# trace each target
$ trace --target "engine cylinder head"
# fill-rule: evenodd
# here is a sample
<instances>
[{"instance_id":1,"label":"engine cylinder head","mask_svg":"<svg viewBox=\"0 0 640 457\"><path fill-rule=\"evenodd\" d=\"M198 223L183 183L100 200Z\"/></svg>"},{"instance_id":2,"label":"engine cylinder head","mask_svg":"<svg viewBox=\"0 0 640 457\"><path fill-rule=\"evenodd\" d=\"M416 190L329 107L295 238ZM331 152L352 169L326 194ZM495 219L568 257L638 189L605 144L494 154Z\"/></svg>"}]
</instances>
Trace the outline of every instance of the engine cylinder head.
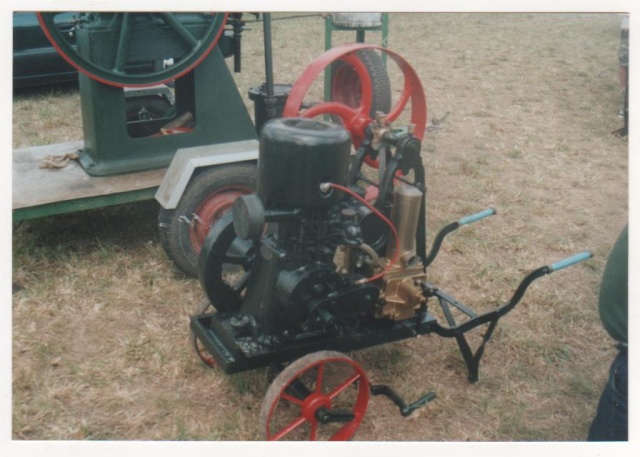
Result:
<instances>
[{"instance_id":1,"label":"engine cylinder head","mask_svg":"<svg viewBox=\"0 0 640 457\"><path fill-rule=\"evenodd\" d=\"M329 182L345 185L347 178L351 141L349 133L340 125L306 118L282 118L270 121L264 125L261 135L258 169L258 180L257 193L266 209L333 205L342 199L341 192L332 189L328 192L321 192L320 183Z\"/></svg>"}]
</instances>

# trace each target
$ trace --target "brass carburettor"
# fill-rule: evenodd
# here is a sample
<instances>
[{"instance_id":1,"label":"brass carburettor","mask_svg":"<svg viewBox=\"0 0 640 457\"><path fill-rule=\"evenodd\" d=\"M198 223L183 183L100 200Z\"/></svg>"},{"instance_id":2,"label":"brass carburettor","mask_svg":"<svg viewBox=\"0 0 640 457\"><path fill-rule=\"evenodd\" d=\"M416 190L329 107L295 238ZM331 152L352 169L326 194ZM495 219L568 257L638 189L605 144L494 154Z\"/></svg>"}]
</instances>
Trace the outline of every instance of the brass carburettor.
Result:
<instances>
[{"instance_id":1,"label":"brass carburettor","mask_svg":"<svg viewBox=\"0 0 640 457\"><path fill-rule=\"evenodd\" d=\"M392 242L388 244L385 261L389 262L396 256L397 262L392 266L384 277L384 286L382 290L380 305L375 316L399 320L410 318L416 315L416 310L426 302L420 283L426 280L423 263L416 253L416 232L423 193L414 186L406 185L400 185L395 190L391 220L396 228L398 240L397 244ZM395 252L398 245L399 253Z\"/></svg>"}]
</instances>

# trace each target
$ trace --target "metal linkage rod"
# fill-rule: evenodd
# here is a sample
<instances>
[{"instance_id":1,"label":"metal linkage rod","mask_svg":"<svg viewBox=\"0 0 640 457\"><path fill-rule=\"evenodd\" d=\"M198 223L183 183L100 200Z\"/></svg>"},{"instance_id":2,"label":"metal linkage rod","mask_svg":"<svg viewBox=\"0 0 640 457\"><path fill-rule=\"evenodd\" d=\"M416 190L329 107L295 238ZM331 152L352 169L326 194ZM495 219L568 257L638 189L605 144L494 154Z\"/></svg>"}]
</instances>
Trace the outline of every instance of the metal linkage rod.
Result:
<instances>
[{"instance_id":1,"label":"metal linkage rod","mask_svg":"<svg viewBox=\"0 0 640 457\"><path fill-rule=\"evenodd\" d=\"M263 13L264 48L265 62L265 81L266 91L265 108L267 121L276 117L276 100L274 94L273 65L272 43L271 26L271 13Z\"/></svg>"}]
</instances>

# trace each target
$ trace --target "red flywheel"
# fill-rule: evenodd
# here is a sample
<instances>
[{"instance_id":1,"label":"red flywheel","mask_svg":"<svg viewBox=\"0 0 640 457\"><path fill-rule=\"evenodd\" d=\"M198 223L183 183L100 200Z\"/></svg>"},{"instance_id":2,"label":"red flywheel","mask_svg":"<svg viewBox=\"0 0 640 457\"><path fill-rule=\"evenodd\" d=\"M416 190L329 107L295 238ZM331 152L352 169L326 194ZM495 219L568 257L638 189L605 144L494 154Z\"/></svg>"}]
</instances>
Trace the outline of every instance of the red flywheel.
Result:
<instances>
[{"instance_id":1,"label":"red flywheel","mask_svg":"<svg viewBox=\"0 0 640 457\"><path fill-rule=\"evenodd\" d=\"M422 141L425 133L427 121L427 108L424 90L416 72L403 57L396 53L380 46L356 43L337 46L327 51L314 60L303 72L294 85L283 110L283 117L315 117L321 115L328 115L337 116L347 130L351 133L353 144L357 148L363 140L365 128L373 121L370 114L373 96L373 89L371 79L367 67L359 58L357 52L364 49L374 49L387 54L397 65L401 71L404 79L402 92L398 100L385 117L386 122L392 123L400 117L410 103L410 118L409 122L415 126L414 136ZM306 109L302 108L307 94L315 79L330 65L337 61L344 61L354 70L358 77L361 94L354 96L350 100L359 100L359 105L354 107L344 103L330 101L317 103Z\"/></svg>"}]
</instances>

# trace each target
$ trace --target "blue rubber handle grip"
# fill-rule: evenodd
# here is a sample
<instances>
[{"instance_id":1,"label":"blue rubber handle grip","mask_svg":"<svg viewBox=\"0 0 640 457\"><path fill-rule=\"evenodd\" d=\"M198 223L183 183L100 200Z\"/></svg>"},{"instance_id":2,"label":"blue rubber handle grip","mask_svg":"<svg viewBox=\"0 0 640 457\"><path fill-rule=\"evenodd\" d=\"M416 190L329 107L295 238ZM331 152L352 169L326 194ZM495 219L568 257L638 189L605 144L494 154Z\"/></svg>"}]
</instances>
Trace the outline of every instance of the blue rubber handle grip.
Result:
<instances>
[{"instance_id":1,"label":"blue rubber handle grip","mask_svg":"<svg viewBox=\"0 0 640 457\"><path fill-rule=\"evenodd\" d=\"M461 226L472 223L493 215L496 214L495 209L491 208L472 215L461 218L458 222L459 226Z\"/></svg>"},{"instance_id":2,"label":"blue rubber handle grip","mask_svg":"<svg viewBox=\"0 0 640 457\"><path fill-rule=\"evenodd\" d=\"M565 268L593 257L593 254L589 251L585 251L575 255L559 261L554 263L549 266L549 269L553 272Z\"/></svg>"}]
</instances>

